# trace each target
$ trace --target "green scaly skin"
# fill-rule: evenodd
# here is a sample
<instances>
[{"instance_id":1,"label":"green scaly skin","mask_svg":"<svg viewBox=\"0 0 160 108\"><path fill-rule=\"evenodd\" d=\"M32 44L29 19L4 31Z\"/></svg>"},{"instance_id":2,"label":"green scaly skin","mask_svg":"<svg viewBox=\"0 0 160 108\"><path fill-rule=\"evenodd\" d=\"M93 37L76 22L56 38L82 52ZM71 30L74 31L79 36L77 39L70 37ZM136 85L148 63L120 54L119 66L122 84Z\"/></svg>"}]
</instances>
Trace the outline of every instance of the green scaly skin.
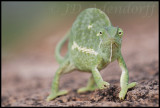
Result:
<instances>
[{"instance_id":1,"label":"green scaly skin","mask_svg":"<svg viewBox=\"0 0 160 108\"><path fill-rule=\"evenodd\" d=\"M91 73L91 76L86 87L83 87L77 90L78 93L84 93L82 92L92 91L96 89L103 89L108 88L110 84L109 83L104 81L101 76L99 71L106 67L108 64L116 60L117 60L122 70L122 72L120 80L121 92L120 90L119 96L120 100L124 100L125 97L128 90L136 85L136 82L135 82L128 84L129 78L128 70L126 66L125 62L121 53L121 45L123 33L122 29L118 27L113 27L108 17L105 13L98 9L94 8L89 8L80 13L80 14L75 21L72 26L71 29L64 38L64 39L60 41L58 45L57 44L56 49L55 56L56 54L56 59L60 64L60 66L56 72L52 83L52 87L51 94L47 97L47 101L53 100L54 99L59 96L64 95L68 93L68 91L64 90L59 91L59 80L61 75L71 72L74 70L78 70L83 72L87 72ZM67 39L69 39L68 52L66 56L64 57L61 56L60 53L61 48Z\"/></svg>"}]
</instances>

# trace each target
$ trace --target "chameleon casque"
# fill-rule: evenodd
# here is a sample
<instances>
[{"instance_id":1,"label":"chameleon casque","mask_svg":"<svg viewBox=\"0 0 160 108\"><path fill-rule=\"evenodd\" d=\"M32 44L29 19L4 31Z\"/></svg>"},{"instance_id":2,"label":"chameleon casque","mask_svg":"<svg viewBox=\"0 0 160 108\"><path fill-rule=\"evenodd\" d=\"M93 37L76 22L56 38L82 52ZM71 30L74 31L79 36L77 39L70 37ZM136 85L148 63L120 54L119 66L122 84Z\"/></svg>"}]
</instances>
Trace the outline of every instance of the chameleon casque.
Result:
<instances>
[{"instance_id":1,"label":"chameleon casque","mask_svg":"<svg viewBox=\"0 0 160 108\"><path fill-rule=\"evenodd\" d=\"M96 89L103 89L108 88L110 84L109 83L104 81L101 76L100 74L100 70L104 68L110 63L116 60L117 60L122 72L120 80L120 84L121 90L119 94L119 96L120 100L124 100L126 94L128 89L134 87L136 84L136 82L128 83L129 79L128 69L127 68L125 62L121 53L121 47L123 32L121 28L112 26L112 25L108 17L104 12L99 9L95 8L89 8L81 12L73 24L70 30L66 35L59 43L56 47L55 55L57 60L60 64L60 65L55 74L54 77L52 84L51 94L47 97L47 101L53 100L54 99L58 96L67 94L68 92L67 90L63 90L59 91L59 80L61 75L64 74L71 72L74 70L77 70L91 73L91 76L88 82L86 87L81 88L77 90L78 93L82 93L88 91L92 91ZM62 46L67 39L69 39L68 50L67 54L63 58L60 54L60 53Z\"/></svg>"}]
</instances>

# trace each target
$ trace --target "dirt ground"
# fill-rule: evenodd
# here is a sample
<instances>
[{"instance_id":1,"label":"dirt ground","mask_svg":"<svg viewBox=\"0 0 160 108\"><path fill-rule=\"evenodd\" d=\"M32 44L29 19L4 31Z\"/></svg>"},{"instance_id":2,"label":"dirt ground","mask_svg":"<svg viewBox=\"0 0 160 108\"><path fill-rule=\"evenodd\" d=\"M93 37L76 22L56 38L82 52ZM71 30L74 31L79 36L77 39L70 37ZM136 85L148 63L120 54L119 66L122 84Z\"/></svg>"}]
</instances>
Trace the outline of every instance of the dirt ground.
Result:
<instances>
[{"instance_id":1,"label":"dirt ground","mask_svg":"<svg viewBox=\"0 0 160 108\"><path fill-rule=\"evenodd\" d=\"M138 85L134 88L129 90L124 101L120 101L118 98L118 94L120 90L120 81L121 70L118 65L117 61L115 61L106 68L101 71L101 74L104 80L110 83L110 88L102 90L98 90L81 94L77 94L76 91L79 88L85 86L90 75L89 73L75 71L71 73L62 76L60 80L60 89L65 89L69 90L69 94L63 96L57 97L54 101L46 102L45 98L49 95L51 87L51 83L55 72L58 67L59 66L54 57L54 51L55 45L62 37L66 31L65 29L62 33L58 32L55 34L57 38L49 36L34 46L29 48L26 52L24 52L17 56L14 56L10 59L2 59L2 88L1 105L4 106L130 106L154 106L159 107L159 73L158 40L158 17L155 18L150 18L137 21L135 22L140 25L132 25L134 20L130 20L124 24L119 25L124 29L125 33L123 39L122 49L122 53L126 62L129 72L129 82L137 81ZM66 51L66 47L64 47L63 53ZM126 23L128 25L126 28Z\"/></svg>"}]
</instances>

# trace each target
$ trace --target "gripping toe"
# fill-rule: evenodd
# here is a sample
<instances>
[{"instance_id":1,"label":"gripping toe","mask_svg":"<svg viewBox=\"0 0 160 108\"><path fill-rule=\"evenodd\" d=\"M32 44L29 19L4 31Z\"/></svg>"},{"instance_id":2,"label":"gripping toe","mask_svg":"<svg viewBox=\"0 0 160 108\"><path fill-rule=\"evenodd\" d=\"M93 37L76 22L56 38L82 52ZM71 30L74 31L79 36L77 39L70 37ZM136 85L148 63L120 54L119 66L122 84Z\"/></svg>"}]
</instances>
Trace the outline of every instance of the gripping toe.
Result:
<instances>
[{"instance_id":1,"label":"gripping toe","mask_svg":"<svg viewBox=\"0 0 160 108\"><path fill-rule=\"evenodd\" d=\"M54 99L59 96L67 94L69 92L66 90L62 90L56 93L52 93L48 96L46 100L49 101L53 100Z\"/></svg>"}]
</instances>

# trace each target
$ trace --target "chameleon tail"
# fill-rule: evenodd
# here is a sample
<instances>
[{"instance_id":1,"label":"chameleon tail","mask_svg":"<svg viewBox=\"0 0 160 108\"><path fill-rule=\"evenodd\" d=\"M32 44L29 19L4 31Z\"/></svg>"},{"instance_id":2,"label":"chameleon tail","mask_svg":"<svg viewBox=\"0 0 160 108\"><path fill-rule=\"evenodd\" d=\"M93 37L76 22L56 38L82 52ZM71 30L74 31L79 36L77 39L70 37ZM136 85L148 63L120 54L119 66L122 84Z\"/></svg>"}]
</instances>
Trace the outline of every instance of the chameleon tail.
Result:
<instances>
[{"instance_id":1,"label":"chameleon tail","mask_svg":"<svg viewBox=\"0 0 160 108\"><path fill-rule=\"evenodd\" d=\"M67 55L64 57L61 56L60 52L63 45L68 38L69 36L69 31L65 36L57 45L55 51L55 55L56 59L59 64L63 62L63 61L67 56Z\"/></svg>"}]
</instances>

